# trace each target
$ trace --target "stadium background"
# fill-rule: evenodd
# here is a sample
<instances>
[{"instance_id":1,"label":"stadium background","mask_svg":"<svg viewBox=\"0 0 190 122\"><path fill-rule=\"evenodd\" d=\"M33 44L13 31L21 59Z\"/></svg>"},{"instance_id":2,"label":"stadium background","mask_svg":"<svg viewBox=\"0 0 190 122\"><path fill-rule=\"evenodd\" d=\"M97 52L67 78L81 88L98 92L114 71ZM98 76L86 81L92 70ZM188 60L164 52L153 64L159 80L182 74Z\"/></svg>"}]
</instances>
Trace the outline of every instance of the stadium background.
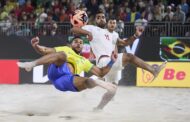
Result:
<instances>
[{"instance_id":1,"label":"stadium background","mask_svg":"<svg viewBox=\"0 0 190 122\"><path fill-rule=\"evenodd\" d=\"M189 52L190 44L190 10L188 1L184 0L173 1L167 0L136 0L138 1L130 0L72 0L1 0L0 3L0 50L0 83L3 84L44 83L48 83L46 73L47 66L36 67L33 71L28 73L20 69L16 66L16 62L19 60L25 61L35 59L41 57L31 48L30 39L35 36L40 36L41 44L48 46L66 45L71 35L70 30L71 26L69 22L69 16L75 9L79 8L87 11L89 18L89 24L96 24L93 20L96 12L101 9L106 13L106 17L116 16L118 25L116 30L122 38L126 38L134 34L134 30L135 26L143 26L146 28L144 33L140 38L134 54L147 61L156 63L167 60L177 66L170 71L176 71L172 75L164 80L165 72L166 70L162 73L160 77L162 81L166 82L174 80L176 82L181 82L182 85L170 84L170 83L163 86L171 86L176 87L180 86L185 87L189 87L190 76L188 77L190 73L189 68L190 50ZM137 77L141 77L142 74L138 76L136 67L129 65L122 71L120 85L137 85ZM179 54L175 55L166 51L167 48L163 47L164 39L166 37L171 39L174 41L180 41L181 45L174 46L175 50ZM124 48L120 48L120 53L127 50ZM185 55L177 55L186 51ZM182 67L178 69L174 69L177 67ZM171 66L166 68L171 69ZM150 84L143 84L148 86ZM166 38L165 41L169 41Z\"/></svg>"}]
</instances>

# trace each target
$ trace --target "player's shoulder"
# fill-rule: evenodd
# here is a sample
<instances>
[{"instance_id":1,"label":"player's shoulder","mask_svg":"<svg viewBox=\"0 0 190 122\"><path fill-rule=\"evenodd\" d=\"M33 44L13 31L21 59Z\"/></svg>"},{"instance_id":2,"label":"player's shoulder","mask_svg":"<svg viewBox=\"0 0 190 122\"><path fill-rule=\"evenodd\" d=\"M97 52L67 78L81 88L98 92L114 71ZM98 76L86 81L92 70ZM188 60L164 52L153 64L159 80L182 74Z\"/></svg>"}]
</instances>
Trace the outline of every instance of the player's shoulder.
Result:
<instances>
[{"instance_id":1,"label":"player's shoulder","mask_svg":"<svg viewBox=\"0 0 190 122\"><path fill-rule=\"evenodd\" d=\"M65 46L57 46L59 47L55 47L55 48L68 49L71 47Z\"/></svg>"},{"instance_id":2,"label":"player's shoulder","mask_svg":"<svg viewBox=\"0 0 190 122\"><path fill-rule=\"evenodd\" d=\"M97 28L97 26L93 25L86 25L82 26L82 28Z\"/></svg>"},{"instance_id":3,"label":"player's shoulder","mask_svg":"<svg viewBox=\"0 0 190 122\"><path fill-rule=\"evenodd\" d=\"M118 32L114 31L113 32L114 35L119 35Z\"/></svg>"},{"instance_id":4,"label":"player's shoulder","mask_svg":"<svg viewBox=\"0 0 190 122\"><path fill-rule=\"evenodd\" d=\"M114 36L118 37L119 36L118 32L114 31L109 33L113 34L111 35ZM107 29L107 31L108 31L108 30Z\"/></svg>"},{"instance_id":5,"label":"player's shoulder","mask_svg":"<svg viewBox=\"0 0 190 122\"><path fill-rule=\"evenodd\" d=\"M55 52L63 51L67 51L72 50L70 47L66 46L57 46L59 47L55 47L53 48L57 51Z\"/></svg>"}]
</instances>

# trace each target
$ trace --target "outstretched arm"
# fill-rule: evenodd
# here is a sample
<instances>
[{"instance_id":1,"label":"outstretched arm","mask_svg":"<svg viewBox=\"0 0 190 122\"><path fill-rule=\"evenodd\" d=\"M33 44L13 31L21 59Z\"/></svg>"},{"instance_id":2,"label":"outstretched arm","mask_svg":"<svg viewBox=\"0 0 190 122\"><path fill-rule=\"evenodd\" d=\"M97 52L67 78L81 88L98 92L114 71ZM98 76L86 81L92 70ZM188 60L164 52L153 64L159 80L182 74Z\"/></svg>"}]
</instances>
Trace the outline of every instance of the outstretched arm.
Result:
<instances>
[{"instance_id":1,"label":"outstretched arm","mask_svg":"<svg viewBox=\"0 0 190 122\"><path fill-rule=\"evenodd\" d=\"M116 55L114 51L111 56L111 60L110 61L105 67L99 68L97 66L93 66L91 70L91 72L95 75L99 77L102 77L108 73L115 62L117 58L117 53Z\"/></svg>"},{"instance_id":2,"label":"outstretched arm","mask_svg":"<svg viewBox=\"0 0 190 122\"><path fill-rule=\"evenodd\" d=\"M39 45L39 38L38 37L34 37L33 39L32 37L31 44L32 46L36 52L42 55L46 55L47 54L56 52L54 48L47 47Z\"/></svg>"},{"instance_id":3,"label":"outstretched arm","mask_svg":"<svg viewBox=\"0 0 190 122\"><path fill-rule=\"evenodd\" d=\"M144 28L138 27L136 27L136 31L134 35L126 39L122 39L118 38L117 45L120 46L127 46L132 44L135 40L141 36L144 30Z\"/></svg>"},{"instance_id":4,"label":"outstretched arm","mask_svg":"<svg viewBox=\"0 0 190 122\"><path fill-rule=\"evenodd\" d=\"M88 37L86 38L90 41L91 41L93 37L92 38L92 33L88 31L78 27L73 27L71 30L72 33L78 35L84 35Z\"/></svg>"}]
</instances>

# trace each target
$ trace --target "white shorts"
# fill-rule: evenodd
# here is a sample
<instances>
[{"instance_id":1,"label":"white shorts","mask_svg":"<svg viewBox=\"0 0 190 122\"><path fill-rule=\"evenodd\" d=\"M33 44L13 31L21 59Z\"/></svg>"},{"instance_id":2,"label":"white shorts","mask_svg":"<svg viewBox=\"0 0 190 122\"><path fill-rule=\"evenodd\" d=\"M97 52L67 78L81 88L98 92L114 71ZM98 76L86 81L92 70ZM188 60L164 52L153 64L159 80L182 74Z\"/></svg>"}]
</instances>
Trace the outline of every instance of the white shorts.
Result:
<instances>
[{"instance_id":1,"label":"white shorts","mask_svg":"<svg viewBox=\"0 0 190 122\"><path fill-rule=\"evenodd\" d=\"M104 76L105 80L105 81L110 82L115 82L117 85L119 81L121 79L119 79L121 76L121 72L119 72L123 69L122 62L123 53L119 53L118 56L117 60L116 61L113 65L110 71ZM98 63L97 61L97 65L100 69L101 68L107 65L110 61L110 57L102 57L99 61Z\"/></svg>"}]
</instances>

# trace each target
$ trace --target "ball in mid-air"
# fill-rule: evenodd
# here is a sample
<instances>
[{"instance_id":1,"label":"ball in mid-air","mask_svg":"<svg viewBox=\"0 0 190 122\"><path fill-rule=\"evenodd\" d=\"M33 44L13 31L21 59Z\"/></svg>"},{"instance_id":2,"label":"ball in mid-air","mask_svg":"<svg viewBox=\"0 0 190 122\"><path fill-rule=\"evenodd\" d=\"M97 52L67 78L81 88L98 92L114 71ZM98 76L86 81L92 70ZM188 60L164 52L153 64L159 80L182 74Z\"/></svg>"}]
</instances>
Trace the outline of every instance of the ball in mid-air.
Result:
<instances>
[{"instance_id":1,"label":"ball in mid-air","mask_svg":"<svg viewBox=\"0 0 190 122\"><path fill-rule=\"evenodd\" d=\"M75 10L75 11L71 16L70 20L71 24L75 27L81 27L87 24L88 22L88 16L86 12L82 10Z\"/></svg>"}]
</instances>

